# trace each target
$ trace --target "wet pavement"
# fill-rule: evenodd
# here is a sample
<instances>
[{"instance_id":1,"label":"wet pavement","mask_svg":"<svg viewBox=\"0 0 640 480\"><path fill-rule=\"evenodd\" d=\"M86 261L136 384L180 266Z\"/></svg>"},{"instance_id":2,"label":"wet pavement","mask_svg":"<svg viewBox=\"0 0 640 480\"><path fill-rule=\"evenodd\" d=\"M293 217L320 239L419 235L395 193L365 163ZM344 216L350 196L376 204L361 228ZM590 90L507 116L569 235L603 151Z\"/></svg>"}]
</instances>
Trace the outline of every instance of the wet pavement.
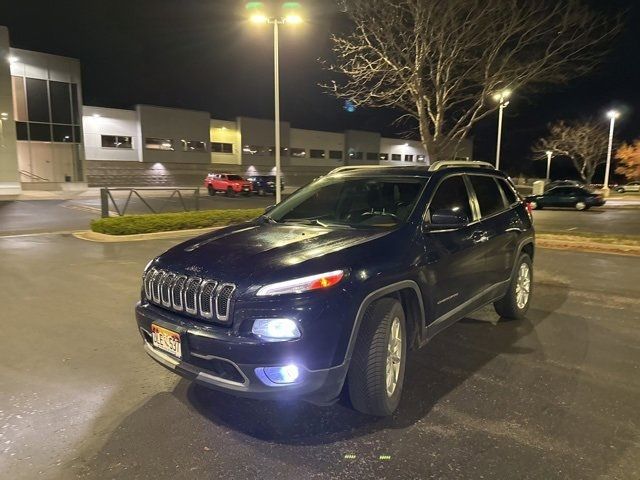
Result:
<instances>
[{"instance_id":1,"label":"wet pavement","mask_svg":"<svg viewBox=\"0 0 640 480\"><path fill-rule=\"evenodd\" d=\"M495 478L585 479L589 478L640 479L640 258L539 249L535 263L536 276L533 306L526 320L500 322L488 307L443 332L426 347L410 355L403 399L399 411L389 419L375 419L358 414L341 404L324 408L294 403L283 404L239 399L190 384L155 364L143 351L133 318L133 306L139 295L141 270L149 259L176 242L167 240L117 244L87 243L65 234L0 239L0 297L2 328L0 339L0 478L23 479L158 479L222 478L226 479Z\"/></svg>"}]
</instances>

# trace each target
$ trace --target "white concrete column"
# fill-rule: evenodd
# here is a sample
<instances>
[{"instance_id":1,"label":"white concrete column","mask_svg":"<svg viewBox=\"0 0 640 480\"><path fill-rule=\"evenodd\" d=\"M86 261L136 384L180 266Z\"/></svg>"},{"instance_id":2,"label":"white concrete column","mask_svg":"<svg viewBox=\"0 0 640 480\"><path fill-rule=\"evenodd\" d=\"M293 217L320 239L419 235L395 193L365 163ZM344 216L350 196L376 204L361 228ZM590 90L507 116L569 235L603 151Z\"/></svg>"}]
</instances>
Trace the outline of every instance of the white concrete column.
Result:
<instances>
[{"instance_id":1,"label":"white concrete column","mask_svg":"<svg viewBox=\"0 0 640 480\"><path fill-rule=\"evenodd\" d=\"M16 131L13 107L13 97L10 68L10 53L9 32L6 27L0 25L0 135L3 135L0 139L0 197L8 195L15 195L21 193L21 188L17 154Z\"/></svg>"}]
</instances>

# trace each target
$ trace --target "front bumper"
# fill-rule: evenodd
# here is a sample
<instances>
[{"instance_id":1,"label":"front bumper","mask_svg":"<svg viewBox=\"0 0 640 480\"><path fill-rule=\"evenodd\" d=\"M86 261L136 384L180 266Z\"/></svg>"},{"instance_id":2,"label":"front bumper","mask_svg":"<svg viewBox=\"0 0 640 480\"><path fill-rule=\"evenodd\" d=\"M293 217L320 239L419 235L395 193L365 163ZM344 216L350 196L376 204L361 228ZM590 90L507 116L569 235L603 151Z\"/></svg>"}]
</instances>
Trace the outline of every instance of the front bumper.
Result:
<instances>
[{"instance_id":1,"label":"front bumper","mask_svg":"<svg viewBox=\"0 0 640 480\"><path fill-rule=\"evenodd\" d=\"M213 332L209 335L206 329L193 328L183 322L174 322L159 309L138 304L136 308L136 317L139 330L143 339L145 351L156 361L173 372L210 388L245 397L276 400L298 398L320 405L332 404L339 396L343 386L347 371L347 364L325 369L310 370L287 353L286 342L278 343L260 343L250 342L229 332L222 336ZM153 347L151 332L151 323L181 334L182 358L180 359ZM290 363L296 363L301 374L294 384L274 384L260 379L265 377L259 374L259 370L264 367L284 365ZM254 358L261 363L253 363Z\"/></svg>"}]
</instances>

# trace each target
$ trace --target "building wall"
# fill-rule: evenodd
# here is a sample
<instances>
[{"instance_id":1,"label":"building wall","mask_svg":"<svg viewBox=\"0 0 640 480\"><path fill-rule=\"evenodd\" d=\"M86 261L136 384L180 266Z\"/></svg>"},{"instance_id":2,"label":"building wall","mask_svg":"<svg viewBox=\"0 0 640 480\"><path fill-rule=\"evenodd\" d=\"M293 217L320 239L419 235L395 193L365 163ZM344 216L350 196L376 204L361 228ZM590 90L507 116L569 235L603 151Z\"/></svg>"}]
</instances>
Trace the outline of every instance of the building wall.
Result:
<instances>
[{"instance_id":1,"label":"building wall","mask_svg":"<svg viewBox=\"0 0 640 480\"><path fill-rule=\"evenodd\" d=\"M127 161L138 161L142 143L139 133L137 111L95 107L85 107L83 109L83 124L85 155L87 161L100 160ZM131 138L131 148L103 147L102 140L102 135Z\"/></svg>"},{"instance_id":2,"label":"building wall","mask_svg":"<svg viewBox=\"0 0 640 480\"><path fill-rule=\"evenodd\" d=\"M381 136L379 133L353 130L349 130L345 132L346 142L346 153L345 164L350 165L374 165L379 163L380 143Z\"/></svg>"},{"instance_id":3,"label":"building wall","mask_svg":"<svg viewBox=\"0 0 640 480\"><path fill-rule=\"evenodd\" d=\"M0 196L17 194L21 192L21 188L18 161L16 134L13 107L13 97L11 83L10 64L11 54L10 49L9 32L6 27L0 26Z\"/></svg>"},{"instance_id":4,"label":"building wall","mask_svg":"<svg viewBox=\"0 0 640 480\"><path fill-rule=\"evenodd\" d=\"M429 164L429 158L421 142L412 140L406 140L387 138L381 138L380 147L380 153L388 155L388 157L384 164L394 164L399 161L424 163Z\"/></svg>"},{"instance_id":5,"label":"building wall","mask_svg":"<svg viewBox=\"0 0 640 480\"><path fill-rule=\"evenodd\" d=\"M290 131L290 142L292 148L304 148L306 154L304 158L294 157L290 157L288 165L305 167L312 166L325 166L335 168L344 164L345 141L345 137L343 133L328 132L292 128ZM313 158L311 150L324 151L324 158ZM341 159L330 159L330 152L342 152Z\"/></svg>"},{"instance_id":6,"label":"building wall","mask_svg":"<svg viewBox=\"0 0 640 480\"><path fill-rule=\"evenodd\" d=\"M238 129L237 122L233 121L216 120L214 119L210 121L210 139L212 144L211 155L211 160L214 165L241 165L241 156L242 146L240 130ZM233 152L229 153L215 152L213 148L214 143L230 144Z\"/></svg>"}]
</instances>

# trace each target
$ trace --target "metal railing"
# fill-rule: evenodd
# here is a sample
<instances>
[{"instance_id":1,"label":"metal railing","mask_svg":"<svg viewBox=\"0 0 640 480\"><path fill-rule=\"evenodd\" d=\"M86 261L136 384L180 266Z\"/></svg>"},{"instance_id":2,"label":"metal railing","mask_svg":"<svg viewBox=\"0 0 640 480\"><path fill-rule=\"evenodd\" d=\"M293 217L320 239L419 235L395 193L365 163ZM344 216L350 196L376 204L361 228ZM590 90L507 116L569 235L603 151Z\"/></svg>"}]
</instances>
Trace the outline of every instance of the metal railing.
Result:
<instances>
[{"instance_id":1,"label":"metal railing","mask_svg":"<svg viewBox=\"0 0 640 480\"><path fill-rule=\"evenodd\" d=\"M37 175L31 172L30 172L23 170L19 170L20 174L25 176L28 178L37 182L49 182L50 180L46 178Z\"/></svg>"},{"instance_id":2,"label":"metal railing","mask_svg":"<svg viewBox=\"0 0 640 480\"><path fill-rule=\"evenodd\" d=\"M194 188L192 187L180 188L148 187L134 188L115 188L105 187L101 189L101 215L104 219L110 216L110 206L112 204L118 216L124 216L130 206L133 196L137 197L142 203L151 213L161 213L166 206L170 203L172 199L178 198L184 211L191 211L188 207L182 192L193 192L194 206L193 210L200 211L200 205L199 201L200 193L200 188ZM140 194L146 192L172 192L168 198L164 198L160 206L155 208L149 203L150 199L146 199ZM120 207L113 196L113 192L128 192L124 205Z\"/></svg>"}]
</instances>

